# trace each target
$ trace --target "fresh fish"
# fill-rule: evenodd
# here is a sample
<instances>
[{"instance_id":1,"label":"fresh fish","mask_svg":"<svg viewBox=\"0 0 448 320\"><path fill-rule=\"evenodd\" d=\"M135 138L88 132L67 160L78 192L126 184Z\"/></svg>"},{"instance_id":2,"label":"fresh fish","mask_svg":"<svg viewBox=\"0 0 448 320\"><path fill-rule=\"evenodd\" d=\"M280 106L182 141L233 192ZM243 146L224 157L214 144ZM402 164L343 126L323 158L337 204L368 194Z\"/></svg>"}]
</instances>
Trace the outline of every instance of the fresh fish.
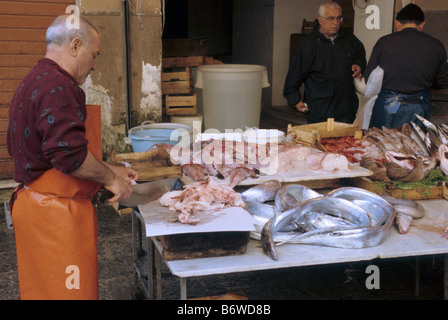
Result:
<instances>
[{"instance_id":1,"label":"fresh fish","mask_svg":"<svg viewBox=\"0 0 448 320\"><path fill-rule=\"evenodd\" d=\"M384 165L374 158L370 156L366 155L361 158L359 165L373 172L373 175L369 176L370 179L376 181L380 181L389 182L391 181L388 175L387 174L386 168Z\"/></svg>"},{"instance_id":2,"label":"fresh fish","mask_svg":"<svg viewBox=\"0 0 448 320\"><path fill-rule=\"evenodd\" d=\"M443 130L446 135L448 135L448 124L444 123L441 123L440 126L442 130Z\"/></svg>"},{"instance_id":3,"label":"fresh fish","mask_svg":"<svg viewBox=\"0 0 448 320\"><path fill-rule=\"evenodd\" d=\"M305 202L301 206L301 217L302 217L312 212L316 212L322 214L328 215L334 217L347 221L356 226L367 226L371 224L371 220L370 216L366 211L366 210L357 205L353 202L343 198L327 196L323 197L311 199Z\"/></svg>"},{"instance_id":4,"label":"fresh fish","mask_svg":"<svg viewBox=\"0 0 448 320\"><path fill-rule=\"evenodd\" d=\"M444 145L448 145L448 133L447 135L441 125L436 125L438 135L441 141Z\"/></svg>"},{"instance_id":5,"label":"fresh fish","mask_svg":"<svg viewBox=\"0 0 448 320\"><path fill-rule=\"evenodd\" d=\"M305 201L314 198L323 196L321 194L305 186L297 184L287 184L279 189L276 195L275 200L275 209L279 212L287 211L292 208L296 207Z\"/></svg>"},{"instance_id":6,"label":"fresh fish","mask_svg":"<svg viewBox=\"0 0 448 320\"><path fill-rule=\"evenodd\" d=\"M395 215L386 214L385 223L377 228L369 227L347 228L346 229L334 227L333 228L317 229L300 235L278 244L279 245L286 243L307 244L317 245L341 248L363 248L376 246L381 244L387 236Z\"/></svg>"},{"instance_id":7,"label":"fresh fish","mask_svg":"<svg viewBox=\"0 0 448 320\"><path fill-rule=\"evenodd\" d=\"M384 194L380 196L394 207L396 211L409 216L416 219L422 218L425 214L425 210L424 208L419 202L407 199L401 199L385 194Z\"/></svg>"},{"instance_id":8,"label":"fresh fish","mask_svg":"<svg viewBox=\"0 0 448 320\"><path fill-rule=\"evenodd\" d=\"M340 217L333 216L315 211L311 211L306 213L300 220L295 223L300 230L307 232L312 230L333 227L355 227L355 224Z\"/></svg>"},{"instance_id":9,"label":"fresh fish","mask_svg":"<svg viewBox=\"0 0 448 320\"><path fill-rule=\"evenodd\" d=\"M418 118L417 119L421 121L425 128L434 132L437 132L437 128L436 127L433 123L421 116L417 114L414 115Z\"/></svg>"},{"instance_id":10,"label":"fresh fish","mask_svg":"<svg viewBox=\"0 0 448 320\"><path fill-rule=\"evenodd\" d=\"M425 170L425 166L421 157L420 156L416 156L415 166L414 167L410 173L404 177L397 179L398 181L407 182L412 182L419 181L423 180L426 176L427 175L427 171Z\"/></svg>"},{"instance_id":11,"label":"fresh fish","mask_svg":"<svg viewBox=\"0 0 448 320\"><path fill-rule=\"evenodd\" d=\"M448 175L448 146L446 145L440 145L438 149L438 158L440 162L439 167L439 168L444 175Z\"/></svg>"},{"instance_id":12,"label":"fresh fish","mask_svg":"<svg viewBox=\"0 0 448 320\"><path fill-rule=\"evenodd\" d=\"M332 197L339 197L353 202L365 210L370 215L372 222L372 226L377 227L383 224L388 215L392 215L394 212L394 208L384 199L378 195L374 193L364 189L355 187L342 187L334 190L327 194L327 196Z\"/></svg>"},{"instance_id":13,"label":"fresh fish","mask_svg":"<svg viewBox=\"0 0 448 320\"><path fill-rule=\"evenodd\" d=\"M385 194L380 196L393 206L396 211L395 223L398 227L399 233L404 234L408 232L413 219L417 219L422 218L425 214L425 210L421 204L415 201L407 199L401 199Z\"/></svg>"},{"instance_id":14,"label":"fresh fish","mask_svg":"<svg viewBox=\"0 0 448 320\"><path fill-rule=\"evenodd\" d=\"M385 155L389 162L386 171L391 180L407 182L411 182L420 181L426 177L430 170L434 169L437 164L437 158L436 151L431 142L425 141L428 147L430 155L428 158L417 154L412 155L399 153L391 151L387 151Z\"/></svg>"},{"instance_id":15,"label":"fresh fish","mask_svg":"<svg viewBox=\"0 0 448 320\"><path fill-rule=\"evenodd\" d=\"M277 233L282 231L293 222L298 222L303 221L305 215L311 212L317 212L344 219L352 223L356 227L370 225L371 220L366 211L352 202L342 198L322 197L318 197L307 200L299 206L286 211L280 214L276 214L274 218L270 219L263 228L261 236L263 251L274 260L278 259L275 246L275 240ZM339 226L336 228L347 228L347 226Z\"/></svg>"},{"instance_id":16,"label":"fresh fish","mask_svg":"<svg viewBox=\"0 0 448 320\"><path fill-rule=\"evenodd\" d=\"M248 202L257 202L262 203L268 201L273 201L278 191L281 187L281 183L277 180L270 180L263 183L255 186L248 189L241 193L243 201Z\"/></svg>"},{"instance_id":17,"label":"fresh fish","mask_svg":"<svg viewBox=\"0 0 448 320\"><path fill-rule=\"evenodd\" d=\"M364 207L368 212L372 219L371 225L352 228L348 227L333 227L318 229L295 236L278 244L288 243L309 244L335 247L342 248L360 248L376 246L382 243L387 236L395 217L396 211L389 203L377 195L366 190L358 188L347 187L337 189L326 196L335 197L341 197L340 199L349 199L360 207Z\"/></svg>"},{"instance_id":18,"label":"fresh fish","mask_svg":"<svg viewBox=\"0 0 448 320\"><path fill-rule=\"evenodd\" d=\"M412 122L410 122L414 130L417 134L422 142L423 141L425 140L425 134L421 127L416 124L415 123L411 121Z\"/></svg>"},{"instance_id":19,"label":"fresh fish","mask_svg":"<svg viewBox=\"0 0 448 320\"><path fill-rule=\"evenodd\" d=\"M415 114L418 119L422 122L424 126L427 130L427 134L428 134L431 141L433 142L437 149L441 144L443 144L441 140L440 139L437 128L435 125L428 120L416 114Z\"/></svg>"},{"instance_id":20,"label":"fresh fish","mask_svg":"<svg viewBox=\"0 0 448 320\"><path fill-rule=\"evenodd\" d=\"M258 240L261 238L261 233L263 228L270 219L274 218L275 214L273 205L263 203L255 202L246 202L245 210L253 217L255 222L254 224L255 230L250 233L251 238Z\"/></svg>"},{"instance_id":21,"label":"fresh fish","mask_svg":"<svg viewBox=\"0 0 448 320\"><path fill-rule=\"evenodd\" d=\"M406 123L402 126L402 131L400 132L403 136L403 141L408 141L410 142L409 146L414 154L418 154L422 156L430 156L429 152L424 142L424 139L421 139L419 134L417 132L410 124Z\"/></svg>"},{"instance_id":22,"label":"fresh fish","mask_svg":"<svg viewBox=\"0 0 448 320\"><path fill-rule=\"evenodd\" d=\"M398 212L396 214L395 220L395 224L397 225L399 233L402 234L404 234L408 233L409 230L413 219L411 216Z\"/></svg>"}]
</instances>

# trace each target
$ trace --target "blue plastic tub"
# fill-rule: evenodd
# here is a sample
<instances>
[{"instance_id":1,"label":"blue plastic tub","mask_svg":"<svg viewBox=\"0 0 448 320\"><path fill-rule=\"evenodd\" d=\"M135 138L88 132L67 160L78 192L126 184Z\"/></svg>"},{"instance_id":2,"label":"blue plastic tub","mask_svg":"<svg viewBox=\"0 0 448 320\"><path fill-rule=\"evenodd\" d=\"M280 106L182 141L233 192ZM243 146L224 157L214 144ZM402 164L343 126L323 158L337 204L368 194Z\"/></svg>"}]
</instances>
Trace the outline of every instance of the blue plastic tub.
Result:
<instances>
[{"instance_id":1,"label":"blue plastic tub","mask_svg":"<svg viewBox=\"0 0 448 320\"><path fill-rule=\"evenodd\" d=\"M170 123L154 123L146 124L149 122L144 122L141 126L133 128L129 130L129 135L134 152L143 152L148 150L152 146L156 144L162 143L174 145L181 143L187 145L191 144L192 127L184 124Z\"/></svg>"}]
</instances>

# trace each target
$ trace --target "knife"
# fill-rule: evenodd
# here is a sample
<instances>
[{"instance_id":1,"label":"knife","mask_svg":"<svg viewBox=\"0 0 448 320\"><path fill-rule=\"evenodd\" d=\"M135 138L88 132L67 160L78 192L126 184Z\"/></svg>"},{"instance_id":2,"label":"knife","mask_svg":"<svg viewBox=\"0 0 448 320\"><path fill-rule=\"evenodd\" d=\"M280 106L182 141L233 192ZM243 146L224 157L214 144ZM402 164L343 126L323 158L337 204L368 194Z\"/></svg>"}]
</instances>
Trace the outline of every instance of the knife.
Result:
<instances>
[{"instance_id":1,"label":"knife","mask_svg":"<svg viewBox=\"0 0 448 320\"><path fill-rule=\"evenodd\" d=\"M179 188L178 181L178 177L175 177L148 182L142 183L138 183L132 186L133 191L131 195L128 199L119 202L119 204L124 206L131 207L156 200L166 193L174 189L175 188ZM94 198L94 202L104 202L114 196L112 192L102 187L97 193Z\"/></svg>"}]
</instances>

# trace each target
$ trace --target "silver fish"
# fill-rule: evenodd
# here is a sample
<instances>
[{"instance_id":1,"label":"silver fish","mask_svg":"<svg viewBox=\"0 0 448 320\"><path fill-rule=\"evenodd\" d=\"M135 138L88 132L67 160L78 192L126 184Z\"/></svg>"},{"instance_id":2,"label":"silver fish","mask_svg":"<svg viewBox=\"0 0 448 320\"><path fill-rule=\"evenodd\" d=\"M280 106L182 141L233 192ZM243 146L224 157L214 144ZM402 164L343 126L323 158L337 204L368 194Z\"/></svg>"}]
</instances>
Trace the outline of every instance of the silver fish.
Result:
<instances>
[{"instance_id":1,"label":"silver fish","mask_svg":"<svg viewBox=\"0 0 448 320\"><path fill-rule=\"evenodd\" d=\"M306 213L302 218L295 222L298 227L305 232L311 231L311 230L327 228L332 227L355 227L355 224L340 217L333 216L315 211L311 211Z\"/></svg>"},{"instance_id":2,"label":"silver fish","mask_svg":"<svg viewBox=\"0 0 448 320\"><path fill-rule=\"evenodd\" d=\"M395 219L395 223L398 227L398 230L400 234L405 234L409 231L411 223L412 223L413 219L411 216L397 212L396 215Z\"/></svg>"},{"instance_id":3,"label":"silver fish","mask_svg":"<svg viewBox=\"0 0 448 320\"><path fill-rule=\"evenodd\" d=\"M384 199L394 207L396 211L409 216L416 219L422 218L425 214L426 213L424 208L419 202L407 199L401 199L391 196L387 194L384 194L380 196Z\"/></svg>"},{"instance_id":4,"label":"silver fish","mask_svg":"<svg viewBox=\"0 0 448 320\"><path fill-rule=\"evenodd\" d=\"M273 205L263 203L255 202L245 202L246 205L245 208L254 219L255 223L254 222L255 231L250 232L250 237L257 240L261 239L261 233L263 228L270 219L274 218L275 214Z\"/></svg>"},{"instance_id":5,"label":"silver fish","mask_svg":"<svg viewBox=\"0 0 448 320\"><path fill-rule=\"evenodd\" d=\"M443 128L439 125L436 125L438 135L441 141L444 145L448 145L448 136L445 132Z\"/></svg>"},{"instance_id":6,"label":"silver fish","mask_svg":"<svg viewBox=\"0 0 448 320\"><path fill-rule=\"evenodd\" d=\"M422 156L430 156L429 152L424 142L424 139L422 140L417 132L410 124L406 123L402 126L402 132L401 132L403 139L403 141L410 141L411 152L415 154L418 154Z\"/></svg>"},{"instance_id":7,"label":"silver fish","mask_svg":"<svg viewBox=\"0 0 448 320\"><path fill-rule=\"evenodd\" d=\"M413 128L418 135L421 140L424 141L425 139L425 134L421 127L414 123L415 122L410 121L411 124Z\"/></svg>"},{"instance_id":8,"label":"silver fish","mask_svg":"<svg viewBox=\"0 0 448 320\"><path fill-rule=\"evenodd\" d=\"M281 183L277 180L270 180L263 183L255 186L248 189L241 193L242 200L246 202L257 202L262 203L268 201L273 201L278 191L281 187Z\"/></svg>"},{"instance_id":9,"label":"silver fish","mask_svg":"<svg viewBox=\"0 0 448 320\"><path fill-rule=\"evenodd\" d=\"M435 125L428 120L422 117L417 114L414 115L422 122L424 126L427 130L427 135L429 135L430 140L433 142L437 149L441 144L443 144L441 140L440 139L437 128Z\"/></svg>"},{"instance_id":10,"label":"silver fish","mask_svg":"<svg viewBox=\"0 0 448 320\"><path fill-rule=\"evenodd\" d=\"M362 226L354 228L347 227L343 228L337 227L333 227L318 229L296 236L277 244L278 245L285 243L310 244L343 248L362 248L375 246L381 244L387 236L390 228L394 220L396 213L395 209L386 201L377 195L362 189L361 188L340 188L333 191L333 196L341 196L356 202L357 204L370 209L369 212L372 218L372 225L362 227ZM370 200L365 201L366 197Z\"/></svg>"},{"instance_id":11,"label":"silver fish","mask_svg":"<svg viewBox=\"0 0 448 320\"><path fill-rule=\"evenodd\" d=\"M300 235L278 244L279 245L285 243L308 244L334 247L341 248L363 248L376 246L381 244L387 236L395 214L386 214L386 218L384 224L377 228L369 227L347 228L346 229L340 228L331 228L317 229Z\"/></svg>"},{"instance_id":12,"label":"silver fish","mask_svg":"<svg viewBox=\"0 0 448 320\"><path fill-rule=\"evenodd\" d=\"M425 128L434 132L437 132L437 128L436 127L433 123L421 116L417 114L414 115L421 121Z\"/></svg>"},{"instance_id":13,"label":"silver fish","mask_svg":"<svg viewBox=\"0 0 448 320\"><path fill-rule=\"evenodd\" d=\"M385 194L380 196L387 201L393 206L396 211L395 223L398 227L399 233L404 234L408 232L413 219L417 219L422 218L425 214L425 210L423 206L419 203L415 201L407 199L401 199Z\"/></svg>"},{"instance_id":14,"label":"silver fish","mask_svg":"<svg viewBox=\"0 0 448 320\"><path fill-rule=\"evenodd\" d=\"M282 212L290 209L295 207L299 205L305 201L310 199L323 196L321 194L305 186L297 184L288 184L279 189L277 193L275 199L275 207L278 212Z\"/></svg>"},{"instance_id":15,"label":"silver fish","mask_svg":"<svg viewBox=\"0 0 448 320\"><path fill-rule=\"evenodd\" d=\"M439 167L441 171L444 175L448 175L448 146L446 145L441 145L438 149L437 157L440 162Z\"/></svg>"},{"instance_id":16,"label":"silver fish","mask_svg":"<svg viewBox=\"0 0 448 320\"><path fill-rule=\"evenodd\" d=\"M370 225L371 220L366 211L352 202L342 198L322 197L306 200L299 206L286 211L269 220L263 228L261 236L263 251L274 260L278 259L275 246L275 236L293 222L302 220L306 214L313 212L317 212L344 219L350 222L355 226L352 227L366 226ZM337 229L345 228L348 226L337 226Z\"/></svg>"}]
</instances>

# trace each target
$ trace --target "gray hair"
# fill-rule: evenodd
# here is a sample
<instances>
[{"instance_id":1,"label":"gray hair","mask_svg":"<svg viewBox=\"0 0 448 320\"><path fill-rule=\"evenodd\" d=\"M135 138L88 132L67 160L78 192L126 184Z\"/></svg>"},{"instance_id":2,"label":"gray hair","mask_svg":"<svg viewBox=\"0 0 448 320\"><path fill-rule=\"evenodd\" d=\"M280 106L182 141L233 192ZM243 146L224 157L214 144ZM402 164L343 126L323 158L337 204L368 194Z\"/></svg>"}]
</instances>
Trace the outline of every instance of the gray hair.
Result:
<instances>
[{"instance_id":1,"label":"gray hair","mask_svg":"<svg viewBox=\"0 0 448 320\"><path fill-rule=\"evenodd\" d=\"M71 42L74 38L79 38L85 46L88 46L92 37L93 32L99 33L97 29L90 22L83 18L79 16L79 28L68 28L66 23L70 16L71 15L61 15L56 18L48 28L46 32L46 41L47 45L54 44L58 46L64 46Z\"/></svg>"},{"instance_id":2,"label":"gray hair","mask_svg":"<svg viewBox=\"0 0 448 320\"><path fill-rule=\"evenodd\" d=\"M340 10L342 13L342 9L341 6L337 3L333 1L328 1L324 3L323 3L319 6L318 13L319 16L325 18L325 12L327 8L331 8Z\"/></svg>"}]
</instances>

